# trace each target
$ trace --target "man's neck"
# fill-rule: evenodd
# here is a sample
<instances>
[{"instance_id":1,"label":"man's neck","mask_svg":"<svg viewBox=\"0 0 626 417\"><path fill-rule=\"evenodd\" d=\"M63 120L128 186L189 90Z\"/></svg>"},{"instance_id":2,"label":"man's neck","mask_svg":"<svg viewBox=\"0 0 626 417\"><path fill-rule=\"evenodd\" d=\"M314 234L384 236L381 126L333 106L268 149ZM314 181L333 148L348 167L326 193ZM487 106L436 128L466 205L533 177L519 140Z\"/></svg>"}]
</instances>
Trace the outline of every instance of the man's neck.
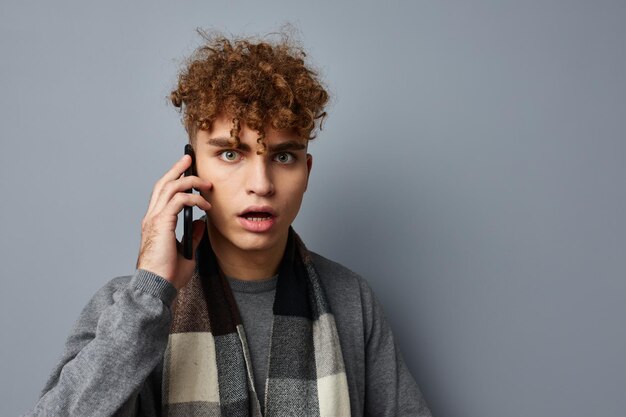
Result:
<instances>
[{"instance_id":1,"label":"man's neck","mask_svg":"<svg viewBox=\"0 0 626 417\"><path fill-rule=\"evenodd\" d=\"M265 250L258 250L248 251L238 248L229 241L218 231L213 226L209 226L208 233L212 249L216 256L219 265L225 275L234 278L242 280L253 281L266 279L277 274L279 266L283 256L287 241L287 234L281 238L276 246Z\"/></svg>"}]
</instances>

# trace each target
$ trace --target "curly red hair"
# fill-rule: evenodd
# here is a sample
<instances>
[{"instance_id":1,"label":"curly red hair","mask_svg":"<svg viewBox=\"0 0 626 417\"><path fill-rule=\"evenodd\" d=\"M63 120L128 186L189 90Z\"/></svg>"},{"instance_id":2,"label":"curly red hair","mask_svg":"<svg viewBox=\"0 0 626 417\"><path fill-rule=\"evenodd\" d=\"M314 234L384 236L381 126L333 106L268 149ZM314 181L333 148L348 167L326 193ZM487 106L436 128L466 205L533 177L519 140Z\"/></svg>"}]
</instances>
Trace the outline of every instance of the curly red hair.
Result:
<instances>
[{"instance_id":1,"label":"curly red hair","mask_svg":"<svg viewBox=\"0 0 626 417\"><path fill-rule=\"evenodd\" d=\"M315 71L304 60L307 54L283 31L280 42L254 41L249 38L229 39L218 32L209 33L196 29L206 42L196 49L186 61L184 69L179 73L177 88L170 93L169 100L184 113L183 122L191 143L195 144L196 130L211 130L212 122L222 113L232 118L233 127L230 133L234 147L239 144L239 131L241 122L259 133L257 154L265 153L264 131L267 126L277 130L286 130L301 139L311 140L315 138L316 121L320 127L327 113L323 110L329 99L329 95Z\"/></svg>"}]
</instances>

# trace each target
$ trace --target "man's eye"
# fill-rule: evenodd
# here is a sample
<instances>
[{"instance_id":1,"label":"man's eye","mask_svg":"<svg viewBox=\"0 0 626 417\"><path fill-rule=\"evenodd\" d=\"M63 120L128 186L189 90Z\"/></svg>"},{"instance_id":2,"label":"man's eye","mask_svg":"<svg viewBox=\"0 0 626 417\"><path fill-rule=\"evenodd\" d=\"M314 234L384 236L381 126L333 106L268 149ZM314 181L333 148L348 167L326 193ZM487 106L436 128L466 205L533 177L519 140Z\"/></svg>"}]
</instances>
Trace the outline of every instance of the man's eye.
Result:
<instances>
[{"instance_id":1,"label":"man's eye","mask_svg":"<svg viewBox=\"0 0 626 417\"><path fill-rule=\"evenodd\" d=\"M275 160L279 160L277 161L284 164L289 164L294 162L296 157L292 154L288 152L283 152L276 155Z\"/></svg>"},{"instance_id":2,"label":"man's eye","mask_svg":"<svg viewBox=\"0 0 626 417\"><path fill-rule=\"evenodd\" d=\"M231 150L225 150L219 154L221 158L222 159L229 162L236 161L237 159L238 152Z\"/></svg>"}]
</instances>

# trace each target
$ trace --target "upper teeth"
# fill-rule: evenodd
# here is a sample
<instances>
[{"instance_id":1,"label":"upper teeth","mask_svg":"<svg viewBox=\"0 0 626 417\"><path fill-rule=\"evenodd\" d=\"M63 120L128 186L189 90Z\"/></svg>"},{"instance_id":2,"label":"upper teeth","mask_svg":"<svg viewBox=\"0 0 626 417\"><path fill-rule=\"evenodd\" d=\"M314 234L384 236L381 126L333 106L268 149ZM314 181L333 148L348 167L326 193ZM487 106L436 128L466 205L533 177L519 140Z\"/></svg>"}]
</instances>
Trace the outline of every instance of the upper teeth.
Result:
<instances>
[{"instance_id":1,"label":"upper teeth","mask_svg":"<svg viewBox=\"0 0 626 417\"><path fill-rule=\"evenodd\" d=\"M258 221L265 220L270 217L262 217L264 218L258 217L246 217L247 220Z\"/></svg>"}]
</instances>

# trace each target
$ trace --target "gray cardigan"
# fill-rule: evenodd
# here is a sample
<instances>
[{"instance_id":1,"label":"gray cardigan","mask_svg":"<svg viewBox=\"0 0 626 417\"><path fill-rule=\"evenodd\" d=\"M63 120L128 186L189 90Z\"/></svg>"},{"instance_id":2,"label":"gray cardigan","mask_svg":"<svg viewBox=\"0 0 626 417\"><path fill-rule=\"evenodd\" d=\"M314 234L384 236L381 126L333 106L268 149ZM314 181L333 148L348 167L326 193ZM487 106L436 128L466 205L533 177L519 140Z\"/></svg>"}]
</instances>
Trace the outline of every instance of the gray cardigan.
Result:
<instances>
[{"instance_id":1,"label":"gray cardigan","mask_svg":"<svg viewBox=\"0 0 626 417\"><path fill-rule=\"evenodd\" d=\"M46 416L99 417L112 416L119 417L160 416L163 355L166 347L172 315L170 308L177 291L173 285L160 276L138 268L133 275L115 277L98 290L83 309L66 341L65 350L41 392L37 404L22 417ZM380 304L365 279L347 268L311 251L315 267L323 283L336 323L344 359L349 389L352 416L432 416L420 391L406 366Z\"/></svg>"}]
</instances>

